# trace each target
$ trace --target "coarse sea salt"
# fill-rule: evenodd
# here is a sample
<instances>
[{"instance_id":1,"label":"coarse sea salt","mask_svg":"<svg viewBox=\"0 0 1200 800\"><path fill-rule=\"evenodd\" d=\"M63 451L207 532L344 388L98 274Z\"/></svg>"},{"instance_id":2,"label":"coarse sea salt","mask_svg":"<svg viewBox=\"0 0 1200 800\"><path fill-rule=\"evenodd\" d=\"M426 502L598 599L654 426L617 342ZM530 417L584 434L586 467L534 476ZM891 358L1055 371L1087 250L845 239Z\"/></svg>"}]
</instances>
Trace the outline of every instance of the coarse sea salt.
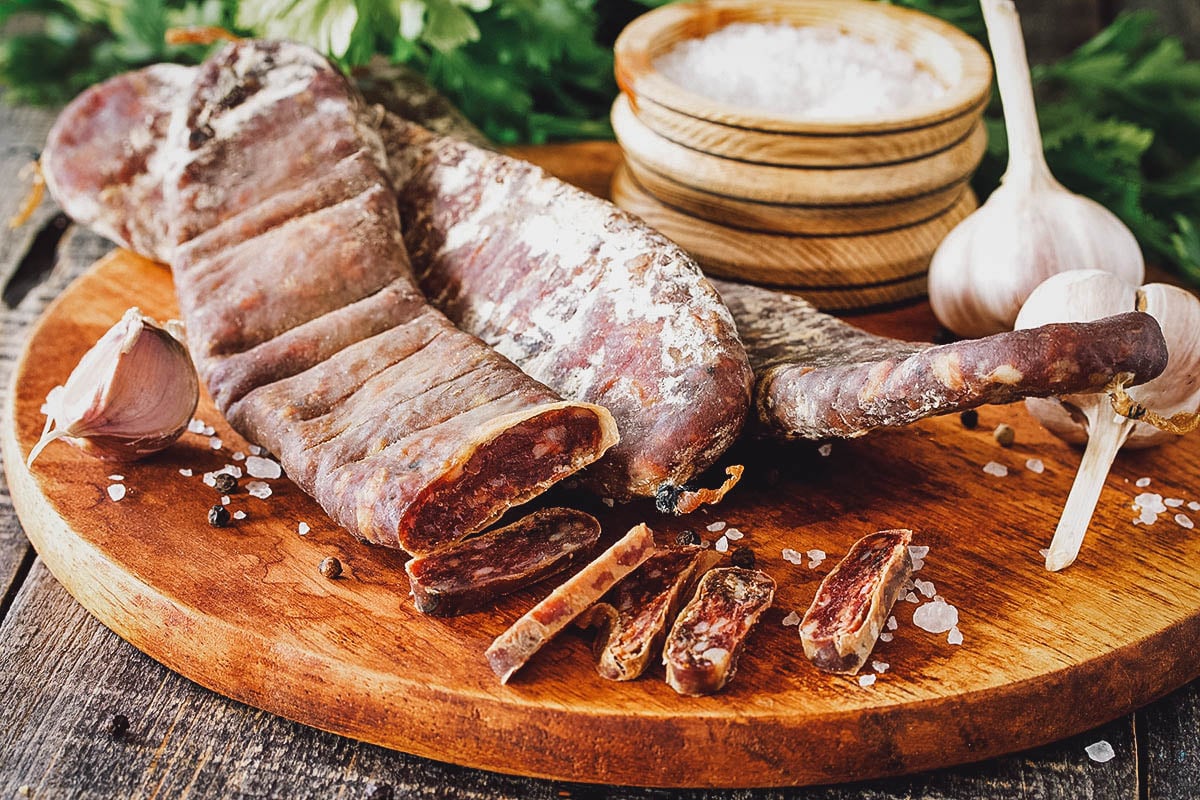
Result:
<instances>
[{"instance_id":1,"label":"coarse sea salt","mask_svg":"<svg viewBox=\"0 0 1200 800\"><path fill-rule=\"evenodd\" d=\"M234 511L232 515L234 519L239 520L243 520L246 516L246 512L242 510Z\"/></svg>"},{"instance_id":2,"label":"coarse sea salt","mask_svg":"<svg viewBox=\"0 0 1200 800\"><path fill-rule=\"evenodd\" d=\"M1036 474L1040 474L1044 473L1045 467L1044 463L1041 459L1035 458L1030 458L1026 460L1025 465L1028 470Z\"/></svg>"},{"instance_id":3,"label":"coarse sea salt","mask_svg":"<svg viewBox=\"0 0 1200 800\"><path fill-rule=\"evenodd\" d=\"M877 673L881 673L885 672L889 669L890 665L889 663L876 660L872 660L871 665L873 670Z\"/></svg>"},{"instance_id":4,"label":"coarse sea salt","mask_svg":"<svg viewBox=\"0 0 1200 800\"><path fill-rule=\"evenodd\" d=\"M743 538L744 534L738 528L728 528L725 532L725 537L732 541L737 541Z\"/></svg>"},{"instance_id":5,"label":"coarse sea salt","mask_svg":"<svg viewBox=\"0 0 1200 800\"><path fill-rule=\"evenodd\" d=\"M187 429L189 432L197 434L202 434L206 426L204 422L197 418L193 418L189 423Z\"/></svg>"},{"instance_id":6,"label":"coarse sea salt","mask_svg":"<svg viewBox=\"0 0 1200 800\"><path fill-rule=\"evenodd\" d=\"M1165 498L1163 501L1164 506L1168 508L1176 508L1181 507L1184 503L1183 499L1177 498Z\"/></svg>"},{"instance_id":7,"label":"coarse sea salt","mask_svg":"<svg viewBox=\"0 0 1200 800\"><path fill-rule=\"evenodd\" d=\"M1141 477L1135 481L1135 486L1139 488L1143 488L1148 487L1151 483L1151 478L1147 477Z\"/></svg>"},{"instance_id":8,"label":"coarse sea salt","mask_svg":"<svg viewBox=\"0 0 1200 800\"><path fill-rule=\"evenodd\" d=\"M961 645L963 642L963 635L957 626L953 626L949 631L947 639L948 643L952 645Z\"/></svg>"},{"instance_id":9,"label":"coarse sea salt","mask_svg":"<svg viewBox=\"0 0 1200 800\"><path fill-rule=\"evenodd\" d=\"M1194 522L1186 514L1178 513L1174 517L1174 521L1181 527L1187 529L1194 529Z\"/></svg>"},{"instance_id":10,"label":"coarse sea salt","mask_svg":"<svg viewBox=\"0 0 1200 800\"><path fill-rule=\"evenodd\" d=\"M1187 509L1194 511L1200 511L1200 501L1191 501L1187 503Z\"/></svg>"},{"instance_id":11,"label":"coarse sea salt","mask_svg":"<svg viewBox=\"0 0 1200 800\"><path fill-rule=\"evenodd\" d=\"M194 473L192 469L188 468L182 468L178 470L180 475L186 477L191 477Z\"/></svg>"},{"instance_id":12,"label":"coarse sea salt","mask_svg":"<svg viewBox=\"0 0 1200 800\"><path fill-rule=\"evenodd\" d=\"M1091 760L1100 763L1104 763L1111 760L1115 757L1115 752L1111 744L1106 740L1101 740L1085 747L1085 751Z\"/></svg>"},{"instance_id":13,"label":"coarse sea salt","mask_svg":"<svg viewBox=\"0 0 1200 800\"><path fill-rule=\"evenodd\" d=\"M119 482L125 480L125 476L118 474L113 474L108 476L108 480Z\"/></svg>"},{"instance_id":14,"label":"coarse sea salt","mask_svg":"<svg viewBox=\"0 0 1200 800\"><path fill-rule=\"evenodd\" d=\"M724 553L728 551L729 547L729 541L725 536L721 536L714 544L714 548L716 552Z\"/></svg>"},{"instance_id":15,"label":"coarse sea salt","mask_svg":"<svg viewBox=\"0 0 1200 800\"><path fill-rule=\"evenodd\" d=\"M831 454L832 450L832 443L824 443L818 447L818 451L819 455L823 457L827 457Z\"/></svg>"},{"instance_id":16,"label":"coarse sea salt","mask_svg":"<svg viewBox=\"0 0 1200 800\"><path fill-rule=\"evenodd\" d=\"M830 26L796 26L779 23L734 23L703 37L684 40L654 61L654 67L666 78L702 96L739 107L811 119L850 119L889 114L942 97L947 88L904 50L882 45Z\"/></svg>"},{"instance_id":17,"label":"coarse sea salt","mask_svg":"<svg viewBox=\"0 0 1200 800\"><path fill-rule=\"evenodd\" d=\"M246 472L252 477L266 479L275 479L280 477L282 473L279 463L271 459L258 456L251 456L246 458L244 463Z\"/></svg>"},{"instance_id":18,"label":"coarse sea salt","mask_svg":"<svg viewBox=\"0 0 1200 800\"><path fill-rule=\"evenodd\" d=\"M879 635L879 640L886 643L892 641L894 637L894 634L890 632L884 632Z\"/></svg>"},{"instance_id":19,"label":"coarse sea salt","mask_svg":"<svg viewBox=\"0 0 1200 800\"><path fill-rule=\"evenodd\" d=\"M981 468L986 473L998 477L1004 477L1008 475L1008 468L1000 463L994 461L990 461Z\"/></svg>"},{"instance_id":20,"label":"coarse sea salt","mask_svg":"<svg viewBox=\"0 0 1200 800\"><path fill-rule=\"evenodd\" d=\"M796 611L792 611L782 619L782 625L787 627L800 625L801 617Z\"/></svg>"},{"instance_id":21,"label":"coarse sea salt","mask_svg":"<svg viewBox=\"0 0 1200 800\"><path fill-rule=\"evenodd\" d=\"M936 592L935 585L933 582L920 579L916 579L914 582L914 586L919 593L927 598L932 598Z\"/></svg>"},{"instance_id":22,"label":"coarse sea salt","mask_svg":"<svg viewBox=\"0 0 1200 800\"><path fill-rule=\"evenodd\" d=\"M941 633L948 632L957 625L959 617L957 608L939 599L935 599L918 607L913 613L913 624L919 628L931 633Z\"/></svg>"},{"instance_id":23,"label":"coarse sea salt","mask_svg":"<svg viewBox=\"0 0 1200 800\"><path fill-rule=\"evenodd\" d=\"M126 495L127 491L125 485L117 483L119 484L112 484L107 487L107 492L110 498L113 502L117 502L123 499Z\"/></svg>"},{"instance_id":24,"label":"coarse sea salt","mask_svg":"<svg viewBox=\"0 0 1200 800\"><path fill-rule=\"evenodd\" d=\"M311 529L309 525L305 522L299 522L297 527L298 535L304 536L308 534Z\"/></svg>"},{"instance_id":25,"label":"coarse sea salt","mask_svg":"<svg viewBox=\"0 0 1200 800\"><path fill-rule=\"evenodd\" d=\"M247 493L254 497L261 499L266 499L270 497L272 493L271 486L264 482L255 480L257 481L249 481L246 485L246 489Z\"/></svg>"},{"instance_id":26,"label":"coarse sea salt","mask_svg":"<svg viewBox=\"0 0 1200 800\"><path fill-rule=\"evenodd\" d=\"M887 619L885 624L885 628L889 631L895 631L898 627L898 620L894 615L890 615Z\"/></svg>"},{"instance_id":27,"label":"coarse sea salt","mask_svg":"<svg viewBox=\"0 0 1200 800\"><path fill-rule=\"evenodd\" d=\"M245 453L241 451L237 451L232 454L232 459L235 461L243 461L246 457Z\"/></svg>"},{"instance_id":28,"label":"coarse sea salt","mask_svg":"<svg viewBox=\"0 0 1200 800\"><path fill-rule=\"evenodd\" d=\"M860 686L865 688L873 685L876 681L876 674L868 674L858 676L858 682Z\"/></svg>"},{"instance_id":29,"label":"coarse sea salt","mask_svg":"<svg viewBox=\"0 0 1200 800\"><path fill-rule=\"evenodd\" d=\"M210 448L214 450L218 450L222 449L223 445L223 441L218 437L212 436L214 437L210 437L209 444Z\"/></svg>"},{"instance_id":30,"label":"coarse sea salt","mask_svg":"<svg viewBox=\"0 0 1200 800\"><path fill-rule=\"evenodd\" d=\"M706 526L706 530L710 532L720 532L726 528L726 523L723 521L718 521L710 524Z\"/></svg>"},{"instance_id":31,"label":"coarse sea salt","mask_svg":"<svg viewBox=\"0 0 1200 800\"><path fill-rule=\"evenodd\" d=\"M783 548L781 553L784 560L791 564L798 565L802 564L804 559L804 555L795 550L790 548Z\"/></svg>"}]
</instances>

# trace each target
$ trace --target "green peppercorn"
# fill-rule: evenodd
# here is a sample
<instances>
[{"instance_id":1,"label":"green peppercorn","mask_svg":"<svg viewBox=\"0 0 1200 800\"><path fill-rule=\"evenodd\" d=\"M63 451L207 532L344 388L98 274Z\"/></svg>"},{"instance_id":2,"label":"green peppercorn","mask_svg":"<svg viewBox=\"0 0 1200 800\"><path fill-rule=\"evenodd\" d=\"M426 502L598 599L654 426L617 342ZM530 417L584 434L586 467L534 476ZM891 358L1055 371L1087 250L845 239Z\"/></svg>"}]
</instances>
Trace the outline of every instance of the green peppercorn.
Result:
<instances>
[{"instance_id":1,"label":"green peppercorn","mask_svg":"<svg viewBox=\"0 0 1200 800\"><path fill-rule=\"evenodd\" d=\"M320 563L318 569L320 574L324 577L330 579L335 579L342 575L342 566L340 560L334 557L326 557Z\"/></svg>"},{"instance_id":2,"label":"green peppercorn","mask_svg":"<svg viewBox=\"0 0 1200 800\"><path fill-rule=\"evenodd\" d=\"M213 505L208 512L208 521L211 526L216 527L225 527L231 522L231 516L225 505Z\"/></svg>"}]
</instances>

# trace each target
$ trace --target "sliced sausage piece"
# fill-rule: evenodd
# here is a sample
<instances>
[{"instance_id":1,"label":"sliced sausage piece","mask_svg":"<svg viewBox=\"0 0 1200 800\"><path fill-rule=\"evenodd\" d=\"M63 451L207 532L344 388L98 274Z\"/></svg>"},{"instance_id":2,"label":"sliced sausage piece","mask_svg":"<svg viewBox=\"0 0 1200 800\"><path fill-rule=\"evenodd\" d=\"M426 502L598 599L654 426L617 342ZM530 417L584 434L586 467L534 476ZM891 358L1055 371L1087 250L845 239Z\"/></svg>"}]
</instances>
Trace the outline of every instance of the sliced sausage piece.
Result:
<instances>
[{"instance_id":1,"label":"sliced sausage piece","mask_svg":"<svg viewBox=\"0 0 1200 800\"><path fill-rule=\"evenodd\" d=\"M605 406L613 413L623 440L581 478L602 494L615 497L654 496L664 486L681 486L712 464L738 435L750 404L751 372L728 310L688 255L635 217L542 171L536 166L453 139L435 136L417 125L389 116L383 127L408 247L419 280L430 301L464 329L483 339L564 397Z\"/></svg>"},{"instance_id":2,"label":"sliced sausage piece","mask_svg":"<svg viewBox=\"0 0 1200 800\"><path fill-rule=\"evenodd\" d=\"M846 555L822 581L811 605L800 623L799 630L805 654L820 670L837 673L854 674L863 666L883 629L884 623L899 593L912 574L912 562L908 547L913 533L905 528L872 533L857 541Z\"/></svg>"},{"instance_id":3,"label":"sliced sausage piece","mask_svg":"<svg viewBox=\"0 0 1200 800\"><path fill-rule=\"evenodd\" d=\"M656 552L652 531L640 523L593 561L558 587L492 642L486 652L487 661L503 685L549 640L593 604L618 581Z\"/></svg>"},{"instance_id":4,"label":"sliced sausage piece","mask_svg":"<svg viewBox=\"0 0 1200 800\"><path fill-rule=\"evenodd\" d=\"M690 596L697 580L720 560L720 554L701 546L672 546L656 554L623 579L579 619L581 627L599 627L593 648L598 673L606 679L618 681L631 680L640 676L662 644L668 623L674 620L684 599Z\"/></svg>"},{"instance_id":5,"label":"sliced sausage piece","mask_svg":"<svg viewBox=\"0 0 1200 800\"><path fill-rule=\"evenodd\" d=\"M1009 403L1024 397L1100 391L1117 373L1132 372L1140 384L1165 370L1166 346L1156 322L1149 315L1132 312L1089 323L1055 324L938 346L872 335L821 312L798 296L742 284L713 281L736 320L756 375L755 401L757 417L769 432L785 438L815 439L859 436L875 428L907 425L921 419L990 403Z\"/></svg>"},{"instance_id":6,"label":"sliced sausage piece","mask_svg":"<svg viewBox=\"0 0 1200 800\"><path fill-rule=\"evenodd\" d=\"M710 570L701 579L694 596L676 619L666 639L663 654L667 683L678 693L691 696L711 694L722 689L734 675L747 638L761 614L772 604L776 587L775 581L763 571L731 567Z\"/></svg>"},{"instance_id":7,"label":"sliced sausage piece","mask_svg":"<svg viewBox=\"0 0 1200 800\"><path fill-rule=\"evenodd\" d=\"M595 546L600 534L599 521L584 512L562 508L539 510L511 524L412 559L405 565L417 610L437 617L458 615L485 607L499 597L564 571Z\"/></svg>"},{"instance_id":8,"label":"sliced sausage piece","mask_svg":"<svg viewBox=\"0 0 1200 800\"><path fill-rule=\"evenodd\" d=\"M175 101L165 140L156 149L162 166L162 215L168 222L165 240L194 359L219 408L238 431L277 454L291 479L314 496L333 519L363 539L421 554L488 526L507 510L598 458L617 439L610 414L600 407L565 401L428 305L411 275L375 118L334 67L312 50L292 43L246 41L227 46L192 73L192 81ZM73 172L88 151L59 136L55 163ZM91 104L110 111L101 90L72 104L66 118L83 121Z\"/></svg>"}]
</instances>

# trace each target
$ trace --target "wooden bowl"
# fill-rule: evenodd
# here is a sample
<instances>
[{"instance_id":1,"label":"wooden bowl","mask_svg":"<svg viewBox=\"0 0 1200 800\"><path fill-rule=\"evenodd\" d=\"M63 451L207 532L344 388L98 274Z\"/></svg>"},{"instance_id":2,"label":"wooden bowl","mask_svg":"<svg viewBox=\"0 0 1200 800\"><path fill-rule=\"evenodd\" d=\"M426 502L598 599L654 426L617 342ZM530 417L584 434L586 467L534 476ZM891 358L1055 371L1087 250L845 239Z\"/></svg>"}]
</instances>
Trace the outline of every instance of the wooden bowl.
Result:
<instances>
[{"instance_id":1,"label":"wooden bowl","mask_svg":"<svg viewBox=\"0 0 1200 800\"><path fill-rule=\"evenodd\" d=\"M926 14L866 0L786 0L703 0L665 5L635 19L619 36L614 50L616 78L643 124L667 139L694 150L767 164L834 166L892 163L929 155L962 140L978 120L989 98L992 71L988 55L976 41L951 25ZM799 115L774 115L717 102L672 82L655 69L654 61L683 40L702 37L734 22L765 23L833 27L883 45L903 49L949 89L939 98L885 116L848 120L812 120Z\"/></svg>"}]
</instances>

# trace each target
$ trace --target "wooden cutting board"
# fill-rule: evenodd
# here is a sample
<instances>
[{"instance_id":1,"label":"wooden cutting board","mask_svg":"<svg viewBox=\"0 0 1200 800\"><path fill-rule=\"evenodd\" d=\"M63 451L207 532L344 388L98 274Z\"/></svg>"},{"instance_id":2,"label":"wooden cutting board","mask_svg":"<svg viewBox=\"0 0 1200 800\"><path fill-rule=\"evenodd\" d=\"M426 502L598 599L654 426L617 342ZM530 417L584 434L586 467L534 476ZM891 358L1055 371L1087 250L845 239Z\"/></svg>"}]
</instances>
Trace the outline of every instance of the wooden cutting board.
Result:
<instances>
[{"instance_id":1,"label":"wooden cutting board","mask_svg":"<svg viewBox=\"0 0 1200 800\"><path fill-rule=\"evenodd\" d=\"M161 319L177 313L169 275L162 267L119 251L96 265L52 306L32 334L14 376L13 402L3 422L3 456L14 503L40 556L69 591L102 622L160 662L217 692L303 723L423 756L497 771L581 781L664 786L752 786L812 784L897 774L995 756L1073 734L1125 713L1200 675L1200 533L1177 525L1173 513L1136 527L1131 502L1143 490L1200 502L1200 435L1154 451L1123 454L1110 477L1079 562L1061 574L1045 573L1038 550L1047 545L1080 455L1043 432L1019 406L982 408L980 428L966 431L955 416L835 444L827 457L813 444L742 443L722 463L746 463L746 478L722 505L676 519L661 518L646 502L610 508L592 498L562 490L554 499L596 512L610 540L644 519L666 539L687 528L715 543L714 522L735 526L780 586L776 604L762 619L733 683L716 697L680 698L663 683L661 666L632 683L606 683L591 668L589 636L573 629L548 646L507 686L499 686L482 656L490 641L549 589L543 585L509 598L494 611L450 620L424 617L411 608L400 554L356 543L285 479L270 481L274 494L265 500L235 492L228 507L248 515L226 530L208 527L205 512L220 498L200 477L249 450L203 397L198 413L221 441L189 432L172 448L141 463L120 466L97 461L60 442L47 448L30 471L23 461L42 429L41 403L95 340L132 304ZM872 658L887 665L872 685L815 671L804 658L796 628L781 624L790 611L803 613L822 577L858 536L888 527L911 527L930 552L919 574L960 611L961 646L912 625L913 603L898 602L894 640L879 644ZM535 152L584 184L612 165L610 148ZM869 327L927 328L926 307L868 318ZM815 566L786 562L782 548L824 550L830 558ZM1000 449L990 432L1001 421L1015 426L1017 444ZM332 582L317 573L325 556L338 556L347 574ZM1010 469L1002 479L981 471L993 459ZM113 482L128 488L118 503L106 491ZM1030 457L1045 462L1040 475L1025 467Z\"/></svg>"}]
</instances>

